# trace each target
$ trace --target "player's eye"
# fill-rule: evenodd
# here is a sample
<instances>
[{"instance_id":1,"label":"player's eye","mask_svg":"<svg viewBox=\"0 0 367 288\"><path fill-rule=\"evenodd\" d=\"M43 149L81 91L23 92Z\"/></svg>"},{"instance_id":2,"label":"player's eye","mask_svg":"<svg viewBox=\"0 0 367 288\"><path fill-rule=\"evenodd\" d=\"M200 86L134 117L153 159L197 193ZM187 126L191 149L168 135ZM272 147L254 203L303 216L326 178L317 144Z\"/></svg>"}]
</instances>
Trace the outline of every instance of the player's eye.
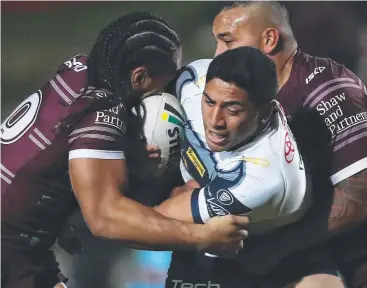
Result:
<instances>
[{"instance_id":1,"label":"player's eye","mask_svg":"<svg viewBox=\"0 0 367 288\"><path fill-rule=\"evenodd\" d=\"M238 114L242 111L238 110L232 109L227 109L228 113L233 116L235 116L240 115Z\"/></svg>"},{"instance_id":2,"label":"player's eye","mask_svg":"<svg viewBox=\"0 0 367 288\"><path fill-rule=\"evenodd\" d=\"M214 102L207 99L204 100L207 105L211 107L214 106Z\"/></svg>"},{"instance_id":3,"label":"player's eye","mask_svg":"<svg viewBox=\"0 0 367 288\"><path fill-rule=\"evenodd\" d=\"M232 43L234 41L232 39L228 40L225 39L223 40L227 45Z\"/></svg>"},{"instance_id":4,"label":"player's eye","mask_svg":"<svg viewBox=\"0 0 367 288\"><path fill-rule=\"evenodd\" d=\"M226 108L227 112L232 116L236 116L240 114L243 110L243 108L239 105L233 105L235 106L230 106Z\"/></svg>"}]
</instances>

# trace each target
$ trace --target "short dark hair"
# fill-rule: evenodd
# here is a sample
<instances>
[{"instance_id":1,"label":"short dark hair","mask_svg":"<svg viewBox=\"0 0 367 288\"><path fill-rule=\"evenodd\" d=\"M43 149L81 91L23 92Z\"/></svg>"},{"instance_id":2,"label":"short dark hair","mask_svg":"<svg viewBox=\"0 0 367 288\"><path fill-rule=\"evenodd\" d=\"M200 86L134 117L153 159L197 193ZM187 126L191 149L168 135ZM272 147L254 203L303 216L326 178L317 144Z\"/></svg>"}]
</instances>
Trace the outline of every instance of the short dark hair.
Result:
<instances>
[{"instance_id":1,"label":"short dark hair","mask_svg":"<svg viewBox=\"0 0 367 288\"><path fill-rule=\"evenodd\" d=\"M219 78L225 82L233 84L249 93L249 100L257 106L262 106L271 102L276 97L278 89L276 69L274 62L259 50L251 47L238 47L240 48L230 49L214 58L210 64L207 72L206 83L215 78Z\"/></svg>"}]
</instances>

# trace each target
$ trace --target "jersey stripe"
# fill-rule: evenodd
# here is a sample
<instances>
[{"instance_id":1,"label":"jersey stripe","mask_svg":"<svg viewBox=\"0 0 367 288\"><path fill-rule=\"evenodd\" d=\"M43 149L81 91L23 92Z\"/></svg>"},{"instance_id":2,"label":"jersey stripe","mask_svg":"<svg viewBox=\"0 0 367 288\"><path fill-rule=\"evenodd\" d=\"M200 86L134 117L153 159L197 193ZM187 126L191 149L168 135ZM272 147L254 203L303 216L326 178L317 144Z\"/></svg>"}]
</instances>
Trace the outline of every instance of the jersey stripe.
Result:
<instances>
[{"instance_id":1,"label":"jersey stripe","mask_svg":"<svg viewBox=\"0 0 367 288\"><path fill-rule=\"evenodd\" d=\"M32 143L33 141L37 146L43 150L47 149L46 148L46 146L44 145L31 134L28 135L30 136L28 136L31 141L32 139Z\"/></svg>"},{"instance_id":2,"label":"jersey stripe","mask_svg":"<svg viewBox=\"0 0 367 288\"><path fill-rule=\"evenodd\" d=\"M125 155L123 151L112 151L104 150L84 149L74 149L76 150L71 150L69 153L69 160L79 158L101 159L112 160L117 160L121 159L121 160L125 159Z\"/></svg>"},{"instance_id":3,"label":"jersey stripe","mask_svg":"<svg viewBox=\"0 0 367 288\"><path fill-rule=\"evenodd\" d=\"M33 131L48 145L49 145L53 144L49 141L50 140L46 138L45 135L40 132L40 129L39 131L36 127Z\"/></svg>"},{"instance_id":4,"label":"jersey stripe","mask_svg":"<svg viewBox=\"0 0 367 288\"><path fill-rule=\"evenodd\" d=\"M335 152L349 144L350 144L356 141L357 140L367 136L367 131L364 131L354 136L349 138L341 143L335 146L333 150Z\"/></svg>"},{"instance_id":5,"label":"jersey stripe","mask_svg":"<svg viewBox=\"0 0 367 288\"><path fill-rule=\"evenodd\" d=\"M69 104L73 103L72 102L61 90L56 84L54 80L53 79L49 81L51 85L54 89L59 95L59 96L64 99L63 100Z\"/></svg>"},{"instance_id":6,"label":"jersey stripe","mask_svg":"<svg viewBox=\"0 0 367 288\"><path fill-rule=\"evenodd\" d=\"M80 133L88 131L92 131L93 130L98 131L107 132L118 135L121 135L122 133L116 129L111 128L107 127L91 126L92 127L88 127L76 129L69 135L74 135Z\"/></svg>"},{"instance_id":7,"label":"jersey stripe","mask_svg":"<svg viewBox=\"0 0 367 288\"><path fill-rule=\"evenodd\" d=\"M14 174L4 166L1 164L0 165L0 169L5 172L12 178L16 177L15 176L15 174Z\"/></svg>"},{"instance_id":8,"label":"jersey stripe","mask_svg":"<svg viewBox=\"0 0 367 288\"><path fill-rule=\"evenodd\" d=\"M194 223L199 224L204 224L204 223L200 215L199 202L199 196L200 188L196 188L198 189L194 189L191 196L191 207Z\"/></svg>"},{"instance_id":9,"label":"jersey stripe","mask_svg":"<svg viewBox=\"0 0 367 288\"><path fill-rule=\"evenodd\" d=\"M349 84L341 84L333 86L326 90L314 99L310 105L309 103L309 107L314 107L323 97L336 90L342 88L348 88L346 87L356 88L361 90L363 88L357 85L348 83Z\"/></svg>"},{"instance_id":10,"label":"jersey stripe","mask_svg":"<svg viewBox=\"0 0 367 288\"><path fill-rule=\"evenodd\" d=\"M356 81L350 78L336 78L338 79L334 79L327 81L314 90L306 99L303 104L303 106L307 106L308 104L318 92L327 86L334 83L341 82L351 82L356 83Z\"/></svg>"},{"instance_id":11,"label":"jersey stripe","mask_svg":"<svg viewBox=\"0 0 367 288\"><path fill-rule=\"evenodd\" d=\"M109 141L113 142L116 141L116 138L109 136L102 135L98 134L84 134L72 138L68 141L70 145L73 141L74 141L79 138L85 138L96 139L100 139Z\"/></svg>"},{"instance_id":12,"label":"jersey stripe","mask_svg":"<svg viewBox=\"0 0 367 288\"><path fill-rule=\"evenodd\" d=\"M338 131L338 132L344 132L337 134L335 135L331 138L336 137L336 139L331 142L334 143L339 142L346 137L348 137L353 133L362 129L367 129L367 118L364 122L360 123L358 123L358 122L342 130ZM347 129L349 131L346 131ZM354 126L356 127L353 127ZM354 128L351 128L352 127Z\"/></svg>"},{"instance_id":13,"label":"jersey stripe","mask_svg":"<svg viewBox=\"0 0 367 288\"><path fill-rule=\"evenodd\" d=\"M2 179L9 184L13 183L12 182L12 181L1 173L0 175L1 179Z\"/></svg>"},{"instance_id":14,"label":"jersey stripe","mask_svg":"<svg viewBox=\"0 0 367 288\"><path fill-rule=\"evenodd\" d=\"M77 98L81 95L76 93L72 90L72 89L62 78L58 73L56 76L56 78L65 90L74 98Z\"/></svg>"},{"instance_id":15,"label":"jersey stripe","mask_svg":"<svg viewBox=\"0 0 367 288\"><path fill-rule=\"evenodd\" d=\"M335 185L342 181L359 172L365 169L367 169L367 157L364 158L348 166L331 176L331 181L333 185Z\"/></svg>"}]
</instances>

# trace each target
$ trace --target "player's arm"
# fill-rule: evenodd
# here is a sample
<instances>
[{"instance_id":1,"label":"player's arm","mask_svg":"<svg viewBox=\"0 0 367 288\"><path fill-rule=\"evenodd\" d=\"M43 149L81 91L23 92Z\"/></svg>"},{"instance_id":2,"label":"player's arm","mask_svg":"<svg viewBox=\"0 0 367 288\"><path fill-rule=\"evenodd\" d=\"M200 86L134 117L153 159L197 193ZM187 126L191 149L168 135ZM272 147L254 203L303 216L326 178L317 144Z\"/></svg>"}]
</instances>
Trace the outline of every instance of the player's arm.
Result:
<instances>
[{"instance_id":1,"label":"player's arm","mask_svg":"<svg viewBox=\"0 0 367 288\"><path fill-rule=\"evenodd\" d=\"M139 245L140 248L165 250L196 249L224 249L229 248L238 249L241 245L245 224L242 218L232 217L226 219L213 221L207 225L196 225L184 223L164 217L152 209L124 196L128 185L128 168L126 164L123 146L128 144L129 139L125 134L125 128L122 119L116 120L119 114L110 109L109 111L98 112L87 115L69 135L69 173L73 190L78 201L84 218L92 233L96 236L123 241L130 245ZM105 119L110 120L106 126Z\"/></svg>"},{"instance_id":2,"label":"player's arm","mask_svg":"<svg viewBox=\"0 0 367 288\"><path fill-rule=\"evenodd\" d=\"M73 190L78 200L83 215L90 229L95 236L117 240L121 240L136 247L155 250L210 249L215 248L212 237L221 237L219 241L226 245L237 241L239 246L243 235L243 228L246 222L241 219L234 218L225 220L229 228L222 227L226 223L211 223L214 225L198 225L183 223L163 216L152 209L142 205L122 195L127 187L127 170L125 160L79 159L73 159L69 161L70 175Z\"/></svg>"},{"instance_id":3,"label":"player's arm","mask_svg":"<svg viewBox=\"0 0 367 288\"><path fill-rule=\"evenodd\" d=\"M367 220L367 169L366 169L342 181L334 186L333 201L329 217L328 226L330 231L337 231L350 228L359 223Z\"/></svg>"},{"instance_id":4,"label":"player's arm","mask_svg":"<svg viewBox=\"0 0 367 288\"><path fill-rule=\"evenodd\" d=\"M233 181L228 180L229 175L218 176L204 187L200 188L194 188L197 183L193 181L179 188L178 195L167 200L155 208L156 211L168 217L187 222L204 223L213 217L226 215L229 214L240 215L249 221L246 215L249 212L271 202L278 205L284 190L284 184L283 179L279 174L279 177L270 177L271 171L266 168L255 167L253 171L261 170L262 174L256 172L252 174L253 176L239 174Z\"/></svg>"},{"instance_id":5,"label":"player's arm","mask_svg":"<svg viewBox=\"0 0 367 288\"><path fill-rule=\"evenodd\" d=\"M334 185L331 209L328 221L328 230L334 233L338 233L350 228L367 219L367 128L366 124L367 116L367 89L360 79L350 71L344 67L341 66L332 73L328 66L324 72L328 81L324 82L320 82L320 86L315 89L306 99L304 105L315 110L323 119L323 121L331 136L332 159L333 169L331 179L333 185ZM336 104L333 106L327 106L331 103ZM324 86L325 90L317 88Z\"/></svg>"}]
</instances>

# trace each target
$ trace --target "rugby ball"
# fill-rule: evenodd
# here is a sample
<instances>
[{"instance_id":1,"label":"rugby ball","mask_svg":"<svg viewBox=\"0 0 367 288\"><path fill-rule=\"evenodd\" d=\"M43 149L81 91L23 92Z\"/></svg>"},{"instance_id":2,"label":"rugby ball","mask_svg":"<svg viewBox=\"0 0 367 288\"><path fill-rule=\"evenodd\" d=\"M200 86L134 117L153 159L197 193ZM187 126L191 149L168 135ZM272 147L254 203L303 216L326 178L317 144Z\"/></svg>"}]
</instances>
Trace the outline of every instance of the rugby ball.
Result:
<instances>
[{"instance_id":1,"label":"rugby ball","mask_svg":"<svg viewBox=\"0 0 367 288\"><path fill-rule=\"evenodd\" d=\"M133 109L134 113L142 117L142 128L144 151L142 151L142 147L138 145L132 146L131 154L128 160L129 170L132 173L139 179L146 180L162 177L167 170L170 170L178 167L180 159L180 141L184 131L185 114L183 109L177 98L168 93L157 93L143 99L140 105L140 114ZM149 159L145 150L145 145L155 145L159 147L161 156L159 159Z\"/></svg>"}]
</instances>

